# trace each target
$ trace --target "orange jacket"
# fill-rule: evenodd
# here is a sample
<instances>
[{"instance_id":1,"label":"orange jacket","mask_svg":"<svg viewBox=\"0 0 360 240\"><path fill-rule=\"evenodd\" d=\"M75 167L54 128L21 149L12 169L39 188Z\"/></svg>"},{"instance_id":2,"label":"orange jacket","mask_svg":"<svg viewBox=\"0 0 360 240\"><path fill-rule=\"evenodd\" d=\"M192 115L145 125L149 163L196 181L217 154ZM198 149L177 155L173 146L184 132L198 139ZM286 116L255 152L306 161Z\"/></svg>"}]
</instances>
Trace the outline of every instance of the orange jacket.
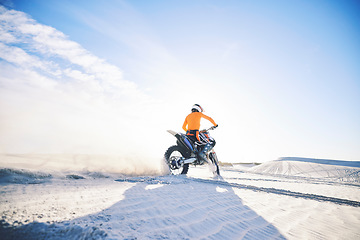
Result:
<instances>
[{"instance_id":1,"label":"orange jacket","mask_svg":"<svg viewBox=\"0 0 360 240\"><path fill-rule=\"evenodd\" d=\"M200 126L200 122L201 118L204 118L208 120L215 126L217 125L214 120L210 117L207 116L200 112L192 112L186 117L184 123L182 127L184 131L191 130L199 130Z\"/></svg>"}]
</instances>

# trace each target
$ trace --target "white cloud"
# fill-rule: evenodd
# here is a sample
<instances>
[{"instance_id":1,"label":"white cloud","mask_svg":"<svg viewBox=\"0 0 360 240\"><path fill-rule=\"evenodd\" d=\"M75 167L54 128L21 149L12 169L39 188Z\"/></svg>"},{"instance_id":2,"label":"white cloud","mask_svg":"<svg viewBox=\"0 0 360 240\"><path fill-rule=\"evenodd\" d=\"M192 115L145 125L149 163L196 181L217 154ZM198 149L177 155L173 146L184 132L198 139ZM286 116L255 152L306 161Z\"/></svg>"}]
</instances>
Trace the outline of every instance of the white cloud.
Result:
<instances>
[{"instance_id":1,"label":"white cloud","mask_svg":"<svg viewBox=\"0 0 360 240\"><path fill-rule=\"evenodd\" d=\"M139 89L135 83L123 79L123 74L118 67L110 64L94 55L56 29L40 24L22 12L7 9L0 6L0 117L0 151L7 152L56 153L116 153L126 155L133 155L140 147L143 151L148 148L145 142L137 140L149 122L149 118L144 117L144 113L152 103L151 99ZM146 134L142 139L150 138L151 134Z\"/></svg>"},{"instance_id":2,"label":"white cloud","mask_svg":"<svg viewBox=\"0 0 360 240\"><path fill-rule=\"evenodd\" d=\"M64 70L64 73L71 78L74 79L78 80L82 82L88 82L96 80L94 79L96 78L92 75L87 74L80 72L82 71L76 70L74 70L69 68Z\"/></svg>"},{"instance_id":3,"label":"white cloud","mask_svg":"<svg viewBox=\"0 0 360 240\"><path fill-rule=\"evenodd\" d=\"M4 29L0 29L0 41L3 42L8 43L15 42L16 40L16 39L13 35L8 32L7 33Z\"/></svg>"},{"instance_id":4,"label":"white cloud","mask_svg":"<svg viewBox=\"0 0 360 240\"><path fill-rule=\"evenodd\" d=\"M94 86L94 81L98 81L98 87L102 87L104 92L113 92L130 93L140 97L142 94L134 83L123 79L123 75L119 68L106 62L106 61L95 56L75 42L70 40L61 32L51 27L40 24L35 21L22 12L12 10L8 10L3 7L0 7L1 32L3 33L2 42L0 46L0 58L17 65L22 68L32 69L36 67L46 71L46 74L51 74L61 82L61 75L68 77L74 77L74 73L76 73L75 79L79 80L79 76L81 75L80 79L89 81ZM65 66L57 66L60 62ZM41 62L37 56L41 56ZM54 60L58 64L53 64ZM71 67L65 67L70 65Z\"/></svg>"},{"instance_id":5,"label":"white cloud","mask_svg":"<svg viewBox=\"0 0 360 240\"><path fill-rule=\"evenodd\" d=\"M1 58L8 62L27 68L31 68L35 67L44 69L44 65L36 56L32 56L27 53L22 49L17 47L11 46L6 45L0 42L0 58Z\"/></svg>"}]
</instances>

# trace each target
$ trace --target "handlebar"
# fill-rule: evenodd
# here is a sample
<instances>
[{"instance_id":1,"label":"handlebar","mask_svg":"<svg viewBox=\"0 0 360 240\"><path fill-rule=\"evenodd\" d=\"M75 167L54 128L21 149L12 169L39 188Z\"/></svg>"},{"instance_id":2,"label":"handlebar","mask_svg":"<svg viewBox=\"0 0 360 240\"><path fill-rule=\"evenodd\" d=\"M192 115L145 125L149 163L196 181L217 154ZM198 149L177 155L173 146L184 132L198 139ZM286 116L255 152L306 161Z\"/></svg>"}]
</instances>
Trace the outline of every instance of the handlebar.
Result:
<instances>
[{"instance_id":1,"label":"handlebar","mask_svg":"<svg viewBox=\"0 0 360 240\"><path fill-rule=\"evenodd\" d=\"M213 130L219 126L217 125L215 126L213 126L207 129L204 129L199 132L201 132L210 131L208 130Z\"/></svg>"}]
</instances>

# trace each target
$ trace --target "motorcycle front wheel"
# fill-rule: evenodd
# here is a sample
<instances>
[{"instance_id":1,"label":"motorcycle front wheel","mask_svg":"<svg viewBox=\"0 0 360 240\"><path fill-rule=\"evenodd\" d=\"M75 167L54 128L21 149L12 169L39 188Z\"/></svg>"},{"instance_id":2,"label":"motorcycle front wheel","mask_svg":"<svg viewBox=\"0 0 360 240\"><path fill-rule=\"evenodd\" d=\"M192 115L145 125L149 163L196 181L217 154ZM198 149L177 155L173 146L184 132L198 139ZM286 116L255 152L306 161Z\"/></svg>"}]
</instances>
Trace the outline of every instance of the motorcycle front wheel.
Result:
<instances>
[{"instance_id":1,"label":"motorcycle front wheel","mask_svg":"<svg viewBox=\"0 0 360 240\"><path fill-rule=\"evenodd\" d=\"M182 158L186 158L186 153L183 148L180 147L176 145L175 145L168 148L165 154L165 159L168 166L172 174L176 175L183 174L187 174L189 168L189 164L184 164L181 166L180 167L176 167L174 163L178 161L178 160Z\"/></svg>"}]
</instances>

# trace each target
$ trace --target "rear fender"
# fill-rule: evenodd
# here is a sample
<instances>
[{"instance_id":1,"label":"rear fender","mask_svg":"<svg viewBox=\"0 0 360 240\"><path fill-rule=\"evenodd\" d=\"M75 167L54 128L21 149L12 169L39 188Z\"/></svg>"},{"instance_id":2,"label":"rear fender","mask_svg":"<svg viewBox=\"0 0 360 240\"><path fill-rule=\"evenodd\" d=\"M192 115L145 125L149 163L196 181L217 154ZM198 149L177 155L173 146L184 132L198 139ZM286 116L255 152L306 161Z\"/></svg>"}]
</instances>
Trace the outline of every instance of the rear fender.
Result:
<instances>
[{"instance_id":1,"label":"rear fender","mask_svg":"<svg viewBox=\"0 0 360 240\"><path fill-rule=\"evenodd\" d=\"M176 137L178 141L177 142L178 145L186 149L189 154L195 150L195 147L191 141L183 134L174 132L175 131L169 130L168 131L169 133Z\"/></svg>"}]
</instances>

